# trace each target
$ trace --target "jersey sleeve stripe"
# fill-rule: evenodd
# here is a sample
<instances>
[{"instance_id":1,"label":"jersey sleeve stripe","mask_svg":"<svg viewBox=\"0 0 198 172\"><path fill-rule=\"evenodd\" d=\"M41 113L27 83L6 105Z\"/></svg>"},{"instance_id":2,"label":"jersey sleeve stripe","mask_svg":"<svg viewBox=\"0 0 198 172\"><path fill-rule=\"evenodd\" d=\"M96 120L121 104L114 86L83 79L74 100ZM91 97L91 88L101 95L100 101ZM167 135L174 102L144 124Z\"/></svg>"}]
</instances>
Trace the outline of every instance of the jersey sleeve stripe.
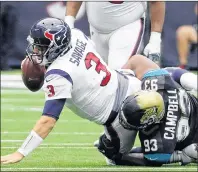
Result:
<instances>
[{"instance_id":1,"label":"jersey sleeve stripe","mask_svg":"<svg viewBox=\"0 0 198 172\"><path fill-rule=\"evenodd\" d=\"M69 74L66 72L62 70L58 69L53 69L49 71L45 74L45 78L50 75L53 74L59 75L65 78L66 79L73 85L73 81Z\"/></svg>"},{"instance_id":2,"label":"jersey sleeve stripe","mask_svg":"<svg viewBox=\"0 0 198 172\"><path fill-rule=\"evenodd\" d=\"M169 72L164 69L158 69L150 71L145 74L144 73L143 79L149 77L154 77L164 75L171 75L168 73Z\"/></svg>"},{"instance_id":3,"label":"jersey sleeve stripe","mask_svg":"<svg viewBox=\"0 0 198 172\"><path fill-rule=\"evenodd\" d=\"M173 70L174 69L170 70L168 69L170 68L165 69L170 73L171 73L172 78L178 83L181 85L180 81L181 77L184 73L188 73L188 71L184 69L176 68Z\"/></svg>"},{"instance_id":4,"label":"jersey sleeve stripe","mask_svg":"<svg viewBox=\"0 0 198 172\"><path fill-rule=\"evenodd\" d=\"M53 100L49 100L45 102L45 105L43 111L43 115L49 116L57 120L58 120L62 110L66 101L66 99L57 99Z\"/></svg>"},{"instance_id":5,"label":"jersey sleeve stripe","mask_svg":"<svg viewBox=\"0 0 198 172\"><path fill-rule=\"evenodd\" d=\"M144 26L145 28L144 24L145 26L144 22L144 18L142 18L140 19L141 25L139 33L138 38L135 45L133 50L131 54L131 56L135 55L137 53L138 49L140 46L140 44L144 34Z\"/></svg>"},{"instance_id":6,"label":"jersey sleeve stripe","mask_svg":"<svg viewBox=\"0 0 198 172\"><path fill-rule=\"evenodd\" d=\"M147 159L151 161L155 161L159 162L166 163L170 160L171 156L171 154L160 153L157 153L153 154L146 154L143 156Z\"/></svg>"}]
</instances>

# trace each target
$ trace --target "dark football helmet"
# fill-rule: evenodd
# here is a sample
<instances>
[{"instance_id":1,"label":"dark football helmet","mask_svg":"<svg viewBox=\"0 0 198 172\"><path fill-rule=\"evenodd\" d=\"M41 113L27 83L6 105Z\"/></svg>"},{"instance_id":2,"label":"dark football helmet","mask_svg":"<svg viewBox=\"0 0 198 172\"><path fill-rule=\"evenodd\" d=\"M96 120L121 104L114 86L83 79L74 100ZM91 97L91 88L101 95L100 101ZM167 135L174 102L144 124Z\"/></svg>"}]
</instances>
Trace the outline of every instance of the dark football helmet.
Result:
<instances>
[{"instance_id":1,"label":"dark football helmet","mask_svg":"<svg viewBox=\"0 0 198 172\"><path fill-rule=\"evenodd\" d=\"M29 44L26 50L27 56L36 64L48 65L54 61L61 53L63 53L68 50L71 46L70 47L71 37L71 31L69 27L63 20L55 18L45 18L38 21L34 24L30 30L30 34L26 40L30 43Z\"/></svg>"},{"instance_id":2,"label":"dark football helmet","mask_svg":"<svg viewBox=\"0 0 198 172\"><path fill-rule=\"evenodd\" d=\"M123 127L130 130L130 129L134 129L138 130L140 129L144 129L153 124L157 124L161 122L161 120L164 116L165 112L165 108L164 101L162 97L159 93L155 91L142 90L134 94L127 97L124 101L120 110L119 117L120 122Z\"/></svg>"}]
</instances>

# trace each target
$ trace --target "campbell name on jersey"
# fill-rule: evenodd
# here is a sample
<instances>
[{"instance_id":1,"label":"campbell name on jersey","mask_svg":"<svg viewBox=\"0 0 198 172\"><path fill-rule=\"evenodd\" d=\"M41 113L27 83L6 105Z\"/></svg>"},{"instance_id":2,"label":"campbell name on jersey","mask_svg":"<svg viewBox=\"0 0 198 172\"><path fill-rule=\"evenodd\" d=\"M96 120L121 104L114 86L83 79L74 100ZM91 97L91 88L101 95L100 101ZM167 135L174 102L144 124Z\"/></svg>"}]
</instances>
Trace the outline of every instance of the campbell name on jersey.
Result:
<instances>
[{"instance_id":1,"label":"campbell name on jersey","mask_svg":"<svg viewBox=\"0 0 198 172\"><path fill-rule=\"evenodd\" d=\"M112 109L114 103L116 92L118 85L116 72L114 70L110 70L95 50L93 42L88 38L80 31L76 29L72 29L72 41L71 39L72 48L64 55L58 57L49 67L46 73L44 85L44 89L46 98L48 100L66 98L66 106L67 106L78 115L82 117L101 124L105 123Z\"/></svg>"},{"instance_id":2,"label":"campbell name on jersey","mask_svg":"<svg viewBox=\"0 0 198 172\"><path fill-rule=\"evenodd\" d=\"M142 82L142 89L151 90L155 90L161 94L163 98L165 107L165 111L164 116L159 124L156 124L147 129L140 132L140 136L141 144L144 149L145 153L173 153L176 147L177 143L185 140L188 136L189 132L188 127L188 123L185 119L190 116L192 106L191 106L190 102L189 97L185 90L182 89L180 85L175 82L171 77L169 73L164 69L154 70L146 74ZM150 144L153 145L150 150Z\"/></svg>"},{"instance_id":3,"label":"campbell name on jersey","mask_svg":"<svg viewBox=\"0 0 198 172\"><path fill-rule=\"evenodd\" d=\"M109 33L123 26L127 25L136 21L142 17L144 16L147 6L146 2L130 1L132 2L126 1L113 1L95 2L87 1L86 4L86 10L88 18L89 23L99 32L104 33Z\"/></svg>"}]
</instances>

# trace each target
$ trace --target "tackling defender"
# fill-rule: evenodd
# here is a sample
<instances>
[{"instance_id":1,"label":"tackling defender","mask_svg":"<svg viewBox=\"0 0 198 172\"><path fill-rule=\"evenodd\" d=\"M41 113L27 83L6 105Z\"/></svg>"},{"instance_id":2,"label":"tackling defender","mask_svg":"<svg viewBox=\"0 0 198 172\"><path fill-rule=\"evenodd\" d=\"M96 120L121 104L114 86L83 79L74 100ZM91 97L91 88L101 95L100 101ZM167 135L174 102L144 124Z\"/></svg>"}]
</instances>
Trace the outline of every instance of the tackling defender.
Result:
<instances>
[{"instance_id":1,"label":"tackling defender","mask_svg":"<svg viewBox=\"0 0 198 172\"><path fill-rule=\"evenodd\" d=\"M153 91L141 91L130 96L125 100L121 108L121 112L119 115L120 122L124 128L131 130L139 130L139 135L141 143L141 148L134 149L128 154L123 155L119 154L110 157L112 151L108 149L109 145L114 145L114 143L108 140L106 136L102 135L97 146L100 152L105 152L103 154L112 160L111 164L124 165L136 165L159 166L163 164L170 163L180 162L184 165L190 163L196 163L198 158L197 148L198 144L198 135L196 134L198 131L198 101L196 97L184 91L193 89L197 91L197 76L184 70L176 68L172 68L152 70L149 72L144 72L145 68L141 66L137 66L143 75L138 76L142 78L142 90L155 90ZM190 86L182 79L187 77L195 82ZM132 66L126 66L132 68ZM172 78L170 75L171 72Z\"/></svg>"}]
</instances>

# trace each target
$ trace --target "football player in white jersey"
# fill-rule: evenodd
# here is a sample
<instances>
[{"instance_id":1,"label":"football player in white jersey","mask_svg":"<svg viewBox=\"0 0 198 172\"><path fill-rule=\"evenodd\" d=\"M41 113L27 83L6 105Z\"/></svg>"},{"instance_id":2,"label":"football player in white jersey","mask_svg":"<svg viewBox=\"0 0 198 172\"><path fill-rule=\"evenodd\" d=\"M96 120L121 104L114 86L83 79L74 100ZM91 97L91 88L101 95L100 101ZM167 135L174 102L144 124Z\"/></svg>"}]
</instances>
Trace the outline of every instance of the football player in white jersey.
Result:
<instances>
[{"instance_id":1,"label":"football player in white jersey","mask_svg":"<svg viewBox=\"0 0 198 172\"><path fill-rule=\"evenodd\" d=\"M144 32L144 27L145 23L144 21L147 8L147 2L139 1L112 1L96 2L86 1L85 4L88 21L90 25L90 31L91 39L96 43L96 49L103 59L108 65L110 68L117 69L121 68L127 61L131 55L135 55L139 51L140 45ZM165 11L165 3L161 1L155 2L151 1L153 2L149 2L150 7L151 25L151 33L149 42L144 50L144 54L148 57L153 58L151 59L159 64L160 52L161 34L164 21ZM69 25L72 29L74 26L75 18L82 3L82 1L68 1L66 7L66 15L65 20Z\"/></svg>"},{"instance_id":2,"label":"football player in white jersey","mask_svg":"<svg viewBox=\"0 0 198 172\"><path fill-rule=\"evenodd\" d=\"M44 88L46 100L42 116L38 121L20 148L12 154L1 157L1 163L6 164L15 163L20 161L42 143L43 139L46 138L54 126L65 104L80 116L86 118L99 124L104 125L106 138L116 143L114 146L115 153L111 151L111 155L115 155L129 152L133 145L136 134L136 131L125 130L119 122L118 114L121 104L126 97L140 90L140 81L136 78L130 70L115 71L108 68L96 51L92 43L81 31L74 29L71 31L67 24L61 20L53 18L45 18L35 23L30 30L30 34L28 37L29 44L27 50L28 57L35 63L48 67L45 77ZM138 78L142 78L142 73L145 72L145 68L149 70L160 68L150 60L142 56L135 56L123 67L128 68L133 68L135 73ZM144 61L139 62L143 57ZM141 70L144 65L144 71Z\"/></svg>"},{"instance_id":3,"label":"football player in white jersey","mask_svg":"<svg viewBox=\"0 0 198 172\"><path fill-rule=\"evenodd\" d=\"M30 34L28 37L29 44L27 50L28 59L29 58L36 64L44 65L48 68L45 74L45 79L43 87L46 100L41 118L37 122L32 130L20 148L15 153L1 157L1 163L8 164L18 162L40 145L50 132L59 118L60 113L65 105L75 112L77 115L104 126L105 132L109 139L118 139L119 152L124 153L130 151L133 145L137 131L130 131L125 129L119 124L118 111L122 102L127 96L140 90L141 84L140 80L137 79L130 70L116 71L109 68L102 59L95 49L93 42L83 34L80 30L74 29L71 30L67 24L62 20L54 18L44 18L35 23L30 30Z\"/></svg>"}]
</instances>

